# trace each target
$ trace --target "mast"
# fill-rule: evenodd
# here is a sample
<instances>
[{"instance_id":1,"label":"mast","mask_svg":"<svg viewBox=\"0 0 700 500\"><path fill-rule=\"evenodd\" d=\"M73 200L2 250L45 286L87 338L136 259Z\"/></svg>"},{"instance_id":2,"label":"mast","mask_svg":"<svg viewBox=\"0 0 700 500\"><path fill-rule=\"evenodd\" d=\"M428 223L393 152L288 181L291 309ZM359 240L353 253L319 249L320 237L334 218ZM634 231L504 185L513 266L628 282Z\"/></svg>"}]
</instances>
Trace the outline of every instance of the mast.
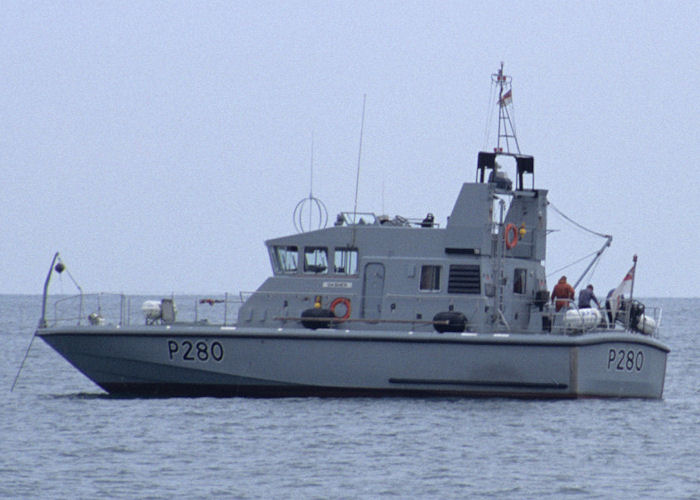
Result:
<instances>
[{"instance_id":1,"label":"mast","mask_svg":"<svg viewBox=\"0 0 700 500\"><path fill-rule=\"evenodd\" d=\"M499 96L498 100L499 108L498 134L497 145L494 151L497 153L511 153L510 148L511 141L514 142L516 153L520 154L520 150L515 131L511 117L512 105L512 77L503 74L503 61L497 73L492 74L492 82L499 87Z\"/></svg>"},{"instance_id":2,"label":"mast","mask_svg":"<svg viewBox=\"0 0 700 500\"><path fill-rule=\"evenodd\" d=\"M491 95L489 99L492 104L496 89L498 94L498 133L496 146L492 152L480 151L477 162L477 182L491 184L492 201L491 210L491 233L494 250L490 256L492 273L494 277L495 293L490 299L493 308L492 323L495 328L503 327L511 329L505 314L511 296L506 287L507 279L505 262L511 258L534 258L534 252L539 252L540 260L544 258L543 250L545 242L536 243L542 238L530 236L531 251L513 250L519 238L524 238L527 233L525 226L525 218L529 221L530 227L537 226L538 222L533 216L522 215L519 229L510 218L511 203L516 196L523 207L536 206L543 211L547 208L534 200L537 196L534 190L534 157L521 154L513 122L512 87L512 78L504 73L504 65L502 61L497 72L491 75ZM511 181L496 160L502 156L510 157L515 163L515 190ZM529 174L533 177L532 189L527 189L524 184L524 174ZM506 236L506 227L515 230L514 241L508 242ZM495 200L499 205L497 213L494 204Z\"/></svg>"},{"instance_id":3,"label":"mast","mask_svg":"<svg viewBox=\"0 0 700 500\"><path fill-rule=\"evenodd\" d=\"M520 150L509 110L512 106L512 77L503 74L503 61L497 73L492 74L492 83L498 87L498 103L499 111L497 144L494 150L494 154L519 154ZM505 250L505 239L504 235L506 207L505 201L501 198L499 202L499 212L497 244L493 263L494 273L497 278L497 293L495 298L495 308L496 314L495 323L503 325L509 331L510 327L504 313L505 303L505 288L504 284L506 280L504 261L506 257ZM499 168L499 164L494 161L494 178ZM516 151L511 152L511 142L515 147Z\"/></svg>"}]
</instances>

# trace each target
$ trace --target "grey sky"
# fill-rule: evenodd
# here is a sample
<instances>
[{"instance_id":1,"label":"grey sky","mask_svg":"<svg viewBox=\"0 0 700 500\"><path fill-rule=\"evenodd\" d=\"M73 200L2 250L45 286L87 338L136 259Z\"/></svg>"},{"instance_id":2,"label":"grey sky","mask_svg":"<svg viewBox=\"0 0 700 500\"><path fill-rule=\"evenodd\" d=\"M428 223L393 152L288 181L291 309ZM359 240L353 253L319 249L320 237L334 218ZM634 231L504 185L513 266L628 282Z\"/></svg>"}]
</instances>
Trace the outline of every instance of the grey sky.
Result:
<instances>
[{"instance_id":1,"label":"grey sky","mask_svg":"<svg viewBox=\"0 0 700 500\"><path fill-rule=\"evenodd\" d=\"M254 289L271 272L262 241L293 232L292 210L308 194L311 138L314 134L314 193L327 204L332 219L340 210L352 210L363 93L367 98L358 209L419 218L432 211L443 225L462 182L473 180L477 153L484 145L491 75L504 60L506 73L512 76L516 126L522 151L535 156L536 186L550 190L550 201L578 222L615 238L592 280L600 293L617 285L639 253L636 294L648 296L696 296L700 276L699 198L694 161L698 155L698 53L700 25L699 2L85 2L4 2L0 11L0 237L0 293L39 293L53 252L59 250L74 276L87 291L231 292ZM595 250L603 243L572 230L550 211L550 228L563 229L550 237L548 272ZM581 266L564 272L575 277ZM57 285L72 293L68 282Z\"/></svg>"}]
</instances>

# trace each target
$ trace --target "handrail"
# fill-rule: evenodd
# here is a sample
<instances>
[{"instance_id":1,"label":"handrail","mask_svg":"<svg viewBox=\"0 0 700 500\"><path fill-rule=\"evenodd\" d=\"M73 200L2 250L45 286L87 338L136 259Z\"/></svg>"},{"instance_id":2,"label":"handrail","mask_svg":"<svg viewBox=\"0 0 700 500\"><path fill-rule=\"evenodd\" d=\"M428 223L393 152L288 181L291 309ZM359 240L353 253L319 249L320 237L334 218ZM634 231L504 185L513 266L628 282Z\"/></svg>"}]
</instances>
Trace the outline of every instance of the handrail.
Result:
<instances>
[{"instance_id":1,"label":"handrail","mask_svg":"<svg viewBox=\"0 0 700 500\"><path fill-rule=\"evenodd\" d=\"M226 325L230 322L232 313L235 318L236 306L244 302L239 294L188 295L184 294L132 294L101 292L83 294L50 296L46 294L41 317L39 323L40 328L77 322L78 326L87 322L93 325L102 324L113 324L123 326L144 321L142 314L142 303L148 300L155 300L159 303L162 298L175 298L178 315L186 322L209 321ZM52 313L47 312L51 309Z\"/></svg>"},{"instance_id":2,"label":"handrail","mask_svg":"<svg viewBox=\"0 0 700 500\"><path fill-rule=\"evenodd\" d=\"M616 316L611 324L608 316L609 310L605 307L591 308L599 311L602 316L601 322L586 328L583 316L579 315L581 323L580 330L576 331L591 331L603 329L607 330L615 328L616 324L620 324L624 330L644 334L658 339L661 316L662 311L660 307L644 307L644 315L653 321L653 330L650 334L643 331L635 325L634 327L630 324L631 302L627 302L623 307L618 310ZM571 330L571 325L564 324L564 319L568 311L584 311L588 308L579 308L574 300L568 300L569 305L556 312L550 309L550 316L552 323L552 333L565 333ZM556 299L559 300L566 300L568 299Z\"/></svg>"},{"instance_id":3,"label":"handrail","mask_svg":"<svg viewBox=\"0 0 700 500\"><path fill-rule=\"evenodd\" d=\"M124 326L131 324L145 324L142 308L143 301L150 300L159 303L161 298L174 298L177 308L176 323L205 323L215 325L235 324L237 320L237 309L246 299L255 294L280 297L304 297L310 293L300 292L259 291L208 295L162 294L127 295L122 293L94 293L90 294L47 297L39 327L75 324L87 324L97 326L105 324ZM574 331L583 332L608 330L616 325L609 323L606 308L598 308L602 316L600 323L590 326L580 319L580 325L565 324L566 310L579 310L574 301L569 301L572 307L555 313L553 306L548 305L543 314L550 319L549 333L557 335L568 334ZM331 319L335 325L344 322L356 324L364 322L388 324L427 325L444 324L429 318L361 318ZM428 305L441 298L430 294L391 294L381 295L384 301L392 301L396 299L419 301ZM647 327L647 335L658 337L661 312L659 307L647 307L645 315L655 321L655 328ZM271 314L270 319L277 321L301 321L294 310ZM629 322L627 308L617 312L618 324L628 330ZM474 295L469 302L475 309L489 299L482 295ZM502 331L494 325L480 325L470 322L469 327L481 331L483 327L490 331ZM328 296L344 295L344 290L333 290ZM85 300L86 314L82 314L79 302ZM471 319L474 311L462 310ZM352 298L360 297L358 293L347 295ZM53 310L50 318L48 311L49 306ZM306 321L314 321L314 318L302 318ZM156 318L156 324L160 324L160 319ZM506 331L511 330L504 325Z\"/></svg>"},{"instance_id":4,"label":"handrail","mask_svg":"<svg viewBox=\"0 0 700 500\"><path fill-rule=\"evenodd\" d=\"M385 323L408 324L448 325L450 320L436 320L402 319L383 319L361 318L340 318L331 316L327 317L290 317L274 317L273 319L277 321L297 321L320 322L324 322L345 323L354 322L358 323L362 322L369 323Z\"/></svg>"}]
</instances>

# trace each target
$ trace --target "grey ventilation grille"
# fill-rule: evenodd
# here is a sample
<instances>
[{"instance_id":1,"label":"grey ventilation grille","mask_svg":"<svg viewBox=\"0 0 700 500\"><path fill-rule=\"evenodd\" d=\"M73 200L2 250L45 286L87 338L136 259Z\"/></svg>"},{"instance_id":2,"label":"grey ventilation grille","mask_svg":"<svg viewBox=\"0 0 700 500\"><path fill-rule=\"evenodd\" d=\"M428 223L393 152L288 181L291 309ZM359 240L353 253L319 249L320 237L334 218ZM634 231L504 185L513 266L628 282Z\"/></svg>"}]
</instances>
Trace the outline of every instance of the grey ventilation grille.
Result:
<instances>
[{"instance_id":1,"label":"grey ventilation grille","mask_svg":"<svg viewBox=\"0 0 700 500\"><path fill-rule=\"evenodd\" d=\"M449 271L448 293L453 294L480 294L480 265L451 265Z\"/></svg>"}]
</instances>

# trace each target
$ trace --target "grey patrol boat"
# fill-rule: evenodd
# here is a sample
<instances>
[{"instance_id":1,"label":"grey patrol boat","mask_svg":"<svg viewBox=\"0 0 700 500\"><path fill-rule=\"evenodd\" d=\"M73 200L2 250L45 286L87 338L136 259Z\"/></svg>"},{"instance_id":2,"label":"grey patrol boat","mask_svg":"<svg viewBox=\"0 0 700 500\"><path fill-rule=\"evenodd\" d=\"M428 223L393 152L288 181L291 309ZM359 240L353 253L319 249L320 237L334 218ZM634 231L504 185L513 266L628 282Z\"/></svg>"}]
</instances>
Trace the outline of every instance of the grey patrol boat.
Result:
<instances>
[{"instance_id":1,"label":"grey patrol boat","mask_svg":"<svg viewBox=\"0 0 700 500\"><path fill-rule=\"evenodd\" d=\"M616 298L608 310L579 309L572 303L556 311L546 284L547 190L534 188L534 157L508 151L511 142L518 146L509 116L510 80L501 69L491 78L498 88L499 121L498 148L478 154L475 182L463 183L444 228L430 215L415 220L353 212L340 213L332 226L266 241L273 273L255 292L238 296L169 298L143 301L140 321L133 317L132 298L106 295L48 296L51 275L67 269L56 253L45 282L42 314L36 334L86 376L110 394L145 396L380 396L495 396L548 398L613 397L662 398L668 349L658 338L660 312L647 309L636 300ZM514 186L496 159L508 161L515 170ZM187 310L193 316L187 321L180 319ZM204 315L220 311L215 321ZM228 320L237 306L237 320Z\"/></svg>"}]
</instances>

